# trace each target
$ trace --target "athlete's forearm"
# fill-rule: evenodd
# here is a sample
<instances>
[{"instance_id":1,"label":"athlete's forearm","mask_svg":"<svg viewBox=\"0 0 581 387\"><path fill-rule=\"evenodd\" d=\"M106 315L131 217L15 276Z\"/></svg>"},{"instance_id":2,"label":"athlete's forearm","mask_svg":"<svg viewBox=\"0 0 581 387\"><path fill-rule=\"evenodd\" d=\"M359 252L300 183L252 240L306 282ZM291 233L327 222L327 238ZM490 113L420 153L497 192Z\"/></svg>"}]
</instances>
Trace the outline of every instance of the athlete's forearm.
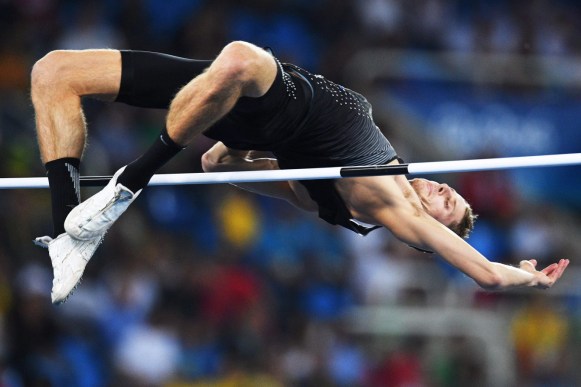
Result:
<instances>
[{"instance_id":1,"label":"athlete's forearm","mask_svg":"<svg viewBox=\"0 0 581 387\"><path fill-rule=\"evenodd\" d=\"M253 183L231 183L235 186L248 191L262 195L281 199L285 200L289 200L292 193L287 182L257 182ZM274 170L278 169L278 162L274 159L255 159L239 158L228 165L231 169L228 171L247 171L270 170Z\"/></svg>"},{"instance_id":2,"label":"athlete's forearm","mask_svg":"<svg viewBox=\"0 0 581 387\"><path fill-rule=\"evenodd\" d=\"M254 159L249 157L258 154L251 151L238 151L230 149L219 142L202 156L202 166L205 172L253 171L258 170L274 170L279 169L277 160L272 158L260 158ZM240 188L254 193L279 199L285 200L299 208L305 208L300 201L288 182L260 182L258 183L241 183L231 184Z\"/></svg>"},{"instance_id":3,"label":"athlete's forearm","mask_svg":"<svg viewBox=\"0 0 581 387\"><path fill-rule=\"evenodd\" d=\"M490 263L493 265L499 276L500 281L497 287L490 290L503 290L516 287L537 286L538 282L537 277L533 274L519 268L494 262Z\"/></svg>"}]
</instances>

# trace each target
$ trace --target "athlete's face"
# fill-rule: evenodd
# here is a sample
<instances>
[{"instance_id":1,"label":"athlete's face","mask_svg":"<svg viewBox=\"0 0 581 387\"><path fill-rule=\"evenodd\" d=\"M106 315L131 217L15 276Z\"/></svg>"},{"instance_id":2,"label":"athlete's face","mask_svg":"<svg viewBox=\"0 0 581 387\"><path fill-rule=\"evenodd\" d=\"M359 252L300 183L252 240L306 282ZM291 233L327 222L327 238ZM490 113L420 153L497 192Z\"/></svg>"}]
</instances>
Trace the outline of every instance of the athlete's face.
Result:
<instances>
[{"instance_id":1,"label":"athlete's face","mask_svg":"<svg viewBox=\"0 0 581 387\"><path fill-rule=\"evenodd\" d=\"M417 178L409 181L418 196L425 210L434 218L446 226L461 222L467 208L467 201L453 189L446 184L442 184L429 180Z\"/></svg>"}]
</instances>

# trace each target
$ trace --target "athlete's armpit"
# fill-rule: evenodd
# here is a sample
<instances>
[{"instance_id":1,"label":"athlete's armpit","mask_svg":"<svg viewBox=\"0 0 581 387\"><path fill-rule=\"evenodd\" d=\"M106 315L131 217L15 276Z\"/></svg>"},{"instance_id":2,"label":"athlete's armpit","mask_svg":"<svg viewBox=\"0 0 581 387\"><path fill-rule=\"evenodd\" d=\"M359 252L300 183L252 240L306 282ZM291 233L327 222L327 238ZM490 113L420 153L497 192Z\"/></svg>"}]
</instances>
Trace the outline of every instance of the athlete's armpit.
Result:
<instances>
[{"instance_id":1,"label":"athlete's armpit","mask_svg":"<svg viewBox=\"0 0 581 387\"><path fill-rule=\"evenodd\" d=\"M311 198L306 187L301 184L300 182L296 181L289 181L290 188L294 193L296 197L297 202L296 206L310 212L314 212L318 211L318 206L316 202Z\"/></svg>"}]
</instances>

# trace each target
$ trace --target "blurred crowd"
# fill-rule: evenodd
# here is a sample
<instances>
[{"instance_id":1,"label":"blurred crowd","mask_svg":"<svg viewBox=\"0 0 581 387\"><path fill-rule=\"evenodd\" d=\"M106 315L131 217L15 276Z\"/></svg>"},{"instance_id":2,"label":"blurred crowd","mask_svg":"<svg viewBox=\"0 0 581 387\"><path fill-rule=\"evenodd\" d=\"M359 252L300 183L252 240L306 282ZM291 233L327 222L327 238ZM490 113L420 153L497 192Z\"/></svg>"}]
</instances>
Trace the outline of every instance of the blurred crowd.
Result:
<instances>
[{"instance_id":1,"label":"blurred crowd","mask_svg":"<svg viewBox=\"0 0 581 387\"><path fill-rule=\"evenodd\" d=\"M581 357L581 322L579 288L574 285L578 253L579 208L563 208L554 203L530 202L510 177L501 171L456 176L452 181L480 216L470 242L492 260L512 264L533 256L543 265L565 256L572 260L569 286L547 292L485 293L443 262L403 246L381 229L364 238L333 227L282 202L255 196L226 185L154 188L147 190L111 231L89 265L82 284L63 306L50 304L52 273L47 253L32 245L32 238L51 232L49 191L45 190L0 190L0 325L0 387L37 386L436 386L490 385L489 371L495 365L485 364L478 355L483 342L451 332L445 339L420 335L360 334L350 324L353 308L392 306L430 308L460 307L488 312L506 320L506 334L513 350L515 382L519 385L573 386L581 380L577 365ZM569 56L581 54L580 30L581 9L574 1L350 0L254 0L250 1L210 0L0 0L0 177L42 176L45 171L39 159L34 130L34 116L28 94L30 69L35 62L52 49L123 48L159 51L196 58L213 58L228 41L240 39L271 47L278 57L340 82L346 80L343 64L358 51L370 47ZM136 158L160 131L165 113L88 100L84 102L90 137L81 172L86 175L107 175ZM200 172L200 156L212 143L202 138L160 172ZM414 148L402 138L393 140L397 150ZM391 121L379 124L390 139ZM421 161L421 155L403 155ZM83 189L84 198L95 191Z\"/></svg>"}]
</instances>

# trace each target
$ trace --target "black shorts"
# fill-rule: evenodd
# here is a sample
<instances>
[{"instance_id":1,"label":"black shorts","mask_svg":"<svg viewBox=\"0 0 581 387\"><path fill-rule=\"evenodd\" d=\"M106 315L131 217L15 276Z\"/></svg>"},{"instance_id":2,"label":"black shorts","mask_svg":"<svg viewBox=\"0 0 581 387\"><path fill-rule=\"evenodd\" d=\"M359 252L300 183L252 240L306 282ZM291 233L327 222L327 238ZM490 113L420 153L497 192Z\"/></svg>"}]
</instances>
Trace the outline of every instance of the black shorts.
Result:
<instances>
[{"instance_id":1,"label":"black shorts","mask_svg":"<svg viewBox=\"0 0 581 387\"><path fill-rule=\"evenodd\" d=\"M159 53L143 51L121 50L122 72L120 88L116 101L138 107L167 109L175 95L183 86L203 72L213 62L209 60L195 60Z\"/></svg>"},{"instance_id":2,"label":"black shorts","mask_svg":"<svg viewBox=\"0 0 581 387\"><path fill-rule=\"evenodd\" d=\"M258 98L244 97L240 98L232 110L204 133L208 137L223 142L229 147L237 149L270 150L281 147L289 141L305 119L308 112L312 90L310 86L296 74L292 76L283 70L282 66L275 57L278 68L276 78L266 94ZM122 73L120 90L116 101L138 107L167 109L174 97L181 88L211 65L212 60L193 60L165 54L142 51L121 51L122 59Z\"/></svg>"}]
</instances>

